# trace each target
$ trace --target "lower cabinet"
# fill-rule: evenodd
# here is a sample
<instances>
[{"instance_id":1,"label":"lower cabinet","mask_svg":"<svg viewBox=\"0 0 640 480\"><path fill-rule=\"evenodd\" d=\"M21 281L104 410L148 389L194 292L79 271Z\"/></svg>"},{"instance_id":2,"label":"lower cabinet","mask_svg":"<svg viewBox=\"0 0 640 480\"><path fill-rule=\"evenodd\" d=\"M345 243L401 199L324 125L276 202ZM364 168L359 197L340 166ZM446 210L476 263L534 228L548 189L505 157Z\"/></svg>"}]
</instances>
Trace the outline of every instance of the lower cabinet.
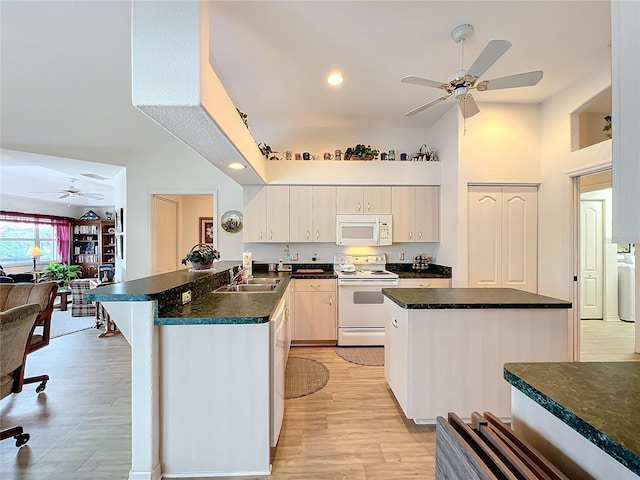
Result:
<instances>
[{"instance_id":1,"label":"lower cabinet","mask_svg":"<svg viewBox=\"0 0 640 480\"><path fill-rule=\"evenodd\" d=\"M445 278L399 278L399 288L451 288L451 279Z\"/></svg>"},{"instance_id":2,"label":"lower cabinet","mask_svg":"<svg viewBox=\"0 0 640 480\"><path fill-rule=\"evenodd\" d=\"M294 316L293 341L297 344L336 344L337 338L336 279L295 279L293 287L294 295Z\"/></svg>"}]
</instances>

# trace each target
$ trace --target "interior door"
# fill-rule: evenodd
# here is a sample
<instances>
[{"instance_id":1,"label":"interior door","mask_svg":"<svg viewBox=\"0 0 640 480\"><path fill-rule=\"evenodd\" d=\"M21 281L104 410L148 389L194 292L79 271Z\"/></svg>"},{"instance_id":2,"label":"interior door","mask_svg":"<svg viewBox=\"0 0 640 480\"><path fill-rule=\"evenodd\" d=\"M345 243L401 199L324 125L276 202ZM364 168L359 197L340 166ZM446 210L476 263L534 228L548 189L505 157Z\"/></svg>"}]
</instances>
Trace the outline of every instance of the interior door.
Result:
<instances>
[{"instance_id":1,"label":"interior door","mask_svg":"<svg viewBox=\"0 0 640 480\"><path fill-rule=\"evenodd\" d=\"M501 277L502 237L501 233L502 213L502 196L501 189L489 186L470 186L468 190L469 213L468 224L468 287L501 287Z\"/></svg>"},{"instance_id":2,"label":"interior door","mask_svg":"<svg viewBox=\"0 0 640 480\"><path fill-rule=\"evenodd\" d=\"M603 311L603 201L596 200L581 200L581 217L580 227L581 231L580 252L580 276L581 308L580 319L602 319Z\"/></svg>"},{"instance_id":3,"label":"interior door","mask_svg":"<svg viewBox=\"0 0 640 480\"><path fill-rule=\"evenodd\" d=\"M151 269L153 275L174 271L178 270L178 204L174 201L162 197L154 194L153 204L154 206L154 218L152 236L152 260Z\"/></svg>"}]
</instances>

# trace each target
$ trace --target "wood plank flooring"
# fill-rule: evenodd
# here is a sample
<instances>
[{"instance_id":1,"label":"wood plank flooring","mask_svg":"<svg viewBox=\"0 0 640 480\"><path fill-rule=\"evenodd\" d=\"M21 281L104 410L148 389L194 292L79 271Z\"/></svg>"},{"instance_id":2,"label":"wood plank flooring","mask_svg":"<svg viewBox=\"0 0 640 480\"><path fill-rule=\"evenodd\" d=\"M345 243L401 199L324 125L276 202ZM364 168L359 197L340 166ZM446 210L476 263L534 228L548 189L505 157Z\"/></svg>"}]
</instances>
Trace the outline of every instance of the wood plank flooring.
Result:
<instances>
[{"instance_id":1,"label":"wood plank flooring","mask_svg":"<svg viewBox=\"0 0 640 480\"><path fill-rule=\"evenodd\" d=\"M28 445L18 450L11 439L0 442L0 480L109 480L126 479L131 465L130 442L130 348L121 336L97 339L98 330L90 329L53 339L49 347L30 355L27 374L49 373L52 378L41 396L35 394L35 385L29 385L22 393L3 399L0 410L3 428L20 422L32 436ZM435 431L432 426L418 426L405 419L385 381L383 367L364 367L349 363L335 355L333 347L293 347L290 355L312 358L325 364L330 371L330 381L320 392L303 398L287 400L285 418L279 444L273 453L273 471L271 477L241 477L285 480L304 479L432 479L434 474ZM640 355L633 353L633 323L589 321L582 328L583 361L640 359Z\"/></svg>"}]
</instances>

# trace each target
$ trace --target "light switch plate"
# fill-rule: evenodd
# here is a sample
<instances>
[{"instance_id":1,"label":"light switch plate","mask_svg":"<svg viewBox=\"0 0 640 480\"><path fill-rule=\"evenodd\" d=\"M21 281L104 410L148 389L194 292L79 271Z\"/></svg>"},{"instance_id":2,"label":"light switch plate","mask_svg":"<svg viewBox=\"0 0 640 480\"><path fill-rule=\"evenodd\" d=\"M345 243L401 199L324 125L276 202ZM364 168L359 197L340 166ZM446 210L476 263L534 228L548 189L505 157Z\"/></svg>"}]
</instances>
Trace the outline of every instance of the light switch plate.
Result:
<instances>
[{"instance_id":1,"label":"light switch plate","mask_svg":"<svg viewBox=\"0 0 640 480\"><path fill-rule=\"evenodd\" d=\"M191 300L191 292L190 290L182 293L182 305L184 305L190 302Z\"/></svg>"}]
</instances>

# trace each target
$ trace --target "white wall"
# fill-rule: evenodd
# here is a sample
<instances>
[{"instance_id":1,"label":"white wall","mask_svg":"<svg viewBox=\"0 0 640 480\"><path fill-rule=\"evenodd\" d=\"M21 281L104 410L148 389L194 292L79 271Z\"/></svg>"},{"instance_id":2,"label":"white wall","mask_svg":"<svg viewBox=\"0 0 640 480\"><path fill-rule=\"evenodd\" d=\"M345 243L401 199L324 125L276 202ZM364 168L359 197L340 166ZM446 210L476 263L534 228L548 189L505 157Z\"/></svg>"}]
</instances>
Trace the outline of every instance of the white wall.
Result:
<instances>
[{"instance_id":1,"label":"white wall","mask_svg":"<svg viewBox=\"0 0 640 480\"><path fill-rule=\"evenodd\" d=\"M541 186L539 194L539 270L539 293L573 301L573 285L574 265L573 247L574 227L573 183L570 175L579 170L587 170L593 166L611 163L611 141L605 141L571 153L571 113L577 110L591 98L610 86L611 78L607 64L599 71L593 71L583 81L560 93L541 106Z\"/></svg>"},{"instance_id":2,"label":"white wall","mask_svg":"<svg viewBox=\"0 0 640 480\"><path fill-rule=\"evenodd\" d=\"M54 202L48 202L21 197L17 197L6 195L0 195L0 209L2 210L26 213L30 213L66 217L77 219L81 217L87 210L92 210L104 219L106 219L105 210L99 207L94 207L68 206L65 204ZM111 207L108 211L114 211Z\"/></svg>"}]
</instances>

